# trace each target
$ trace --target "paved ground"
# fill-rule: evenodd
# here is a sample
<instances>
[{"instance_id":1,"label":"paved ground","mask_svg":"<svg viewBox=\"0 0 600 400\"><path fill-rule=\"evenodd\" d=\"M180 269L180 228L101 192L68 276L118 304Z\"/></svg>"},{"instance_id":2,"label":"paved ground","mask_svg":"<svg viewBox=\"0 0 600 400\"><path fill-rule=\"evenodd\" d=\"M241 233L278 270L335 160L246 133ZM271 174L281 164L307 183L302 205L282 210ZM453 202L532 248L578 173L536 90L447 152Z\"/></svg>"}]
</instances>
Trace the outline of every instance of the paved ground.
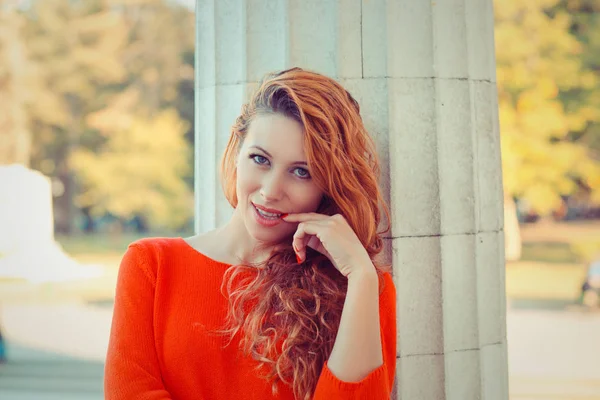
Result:
<instances>
[{"instance_id":1,"label":"paved ground","mask_svg":"<svg viewBox=\"0 0 600 400\"><path fill-rule=\"evenodd\" d=\"M568 311L510 310L507 317L510 388L511 400L600 400L600 313L588 313L580 311Z\"/></svg>"},{"instance_id":2,"label":"paved ground","mask_svg":"<svg viewBox=\"0 0 600 400\"><path fill-rule=\"evenodd\" d=\"M0 311L0 318L9 341L9 363L0 367L0 399L5 400L85 400L102 400L103 361L107 343L111 314L111 304L53 303L28 302L3 305ZM600 400L600 313L587 313L575 310L548 310L510 309L508 316L509 366L511 400Z\"/></svg>"},{"instance_id":3,"label":"paved ground","mask_svg":"<svg viewBox=\"0 0 600 400\"><path fill-rule=\"evenodd\" d=\"M9 361L6 365L0 365L0 400L102 400L103 363L106 350L112 312L110 307L97 307L79 303L61 304L19 304L3 305L0 317L8 344L7 348Z\"/></svg>"},{"instance_id":4,"label":"paved ground","mask_svg":"<svg viewBox=\"0 0 600 400\"><path fill-rule=\"evenodd\" d=\"M66 357L56 354L43 352L12 345L11 350L11 360L9 364L0 366L0 399L9 400L103 400L102 386L103 363L99 361L89 361Z\"/></svg>"}]
</instances>

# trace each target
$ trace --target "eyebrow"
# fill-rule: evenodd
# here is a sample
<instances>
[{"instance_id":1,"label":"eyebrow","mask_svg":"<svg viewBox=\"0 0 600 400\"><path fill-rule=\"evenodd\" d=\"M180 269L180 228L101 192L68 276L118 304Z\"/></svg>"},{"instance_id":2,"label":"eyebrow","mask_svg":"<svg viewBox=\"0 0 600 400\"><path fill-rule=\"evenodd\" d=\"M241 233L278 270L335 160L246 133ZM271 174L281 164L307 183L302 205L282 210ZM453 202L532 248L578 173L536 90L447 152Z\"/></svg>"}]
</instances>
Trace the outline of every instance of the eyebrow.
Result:
<instances>
[{"instance_id":1,"label":"eyebrow","mask_svg":"<svg viewBox=\"0 0 600 400\"><path fill-rule=\"evenodd\" d=\"M274 157L267 151L263 148L257 145L254 145L249 147L250 148L254 148L258 149L263 152L268 156L272 158ZM294 162L290 165L301 165L308 166L307 162L301 161L296 161L298 162Z\"/></svg>"}]
</instances>

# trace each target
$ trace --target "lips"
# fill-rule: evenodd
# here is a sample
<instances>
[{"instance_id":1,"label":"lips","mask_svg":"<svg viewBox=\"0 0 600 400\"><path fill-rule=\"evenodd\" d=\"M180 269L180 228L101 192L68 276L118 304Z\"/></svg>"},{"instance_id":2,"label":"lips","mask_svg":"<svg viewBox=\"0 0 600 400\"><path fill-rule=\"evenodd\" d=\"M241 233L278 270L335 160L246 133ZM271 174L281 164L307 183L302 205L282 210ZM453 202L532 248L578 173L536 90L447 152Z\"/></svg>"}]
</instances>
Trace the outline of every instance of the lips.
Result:
<instances>
[{"instance_id":1,"label":"lips","mask_svg":"<svg viewBox=\"0 0 600 400\"><path fill-rule=\"evenodd\" d=\"M268 228L274 227L283 222L282 218L283 214L267 214L266 210L264 212L262 206L260 209L252 203L254 212L253 213L256 222L262 226Z\"/></svg>"},{"instance_id":2,"label":"lips","mask_svg":"<svg viewBox=\"0 0 600 400\"><path fill-rule=\"evenodd\" d=\"M282 211L265 207L262 206L254 203L252 203L254 206L262 211L273 214L284 214Z\"/></svg>"}]
</instances>

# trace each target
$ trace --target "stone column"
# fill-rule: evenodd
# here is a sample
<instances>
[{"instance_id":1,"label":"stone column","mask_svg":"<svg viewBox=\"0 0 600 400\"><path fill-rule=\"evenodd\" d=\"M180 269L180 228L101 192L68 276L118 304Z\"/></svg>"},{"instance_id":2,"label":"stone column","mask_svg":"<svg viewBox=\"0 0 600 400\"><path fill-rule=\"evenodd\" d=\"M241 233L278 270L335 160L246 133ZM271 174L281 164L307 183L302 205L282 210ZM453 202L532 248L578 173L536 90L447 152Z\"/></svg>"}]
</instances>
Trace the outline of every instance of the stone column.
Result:
<instances>
[{"instance_id":1,"label":"stone column","mask_svg":"<svg viewBox=\"0 0 600 400\"><path fill-rule=\"evenodd\" d=\"M376 139L383 165L382 182L392 210L391 254L398 293L398 333L397 398L404 400L508 400L504 284L503 203L495 73L492 0L448 0L437 2L418 0L197 0L196 140L197 230L203 232L223 223L231 212L218 183L218 163L241 103L265 72L298 66L324 73L339 80L359 101L365 123Z\"/></svg>"}]
</instances>

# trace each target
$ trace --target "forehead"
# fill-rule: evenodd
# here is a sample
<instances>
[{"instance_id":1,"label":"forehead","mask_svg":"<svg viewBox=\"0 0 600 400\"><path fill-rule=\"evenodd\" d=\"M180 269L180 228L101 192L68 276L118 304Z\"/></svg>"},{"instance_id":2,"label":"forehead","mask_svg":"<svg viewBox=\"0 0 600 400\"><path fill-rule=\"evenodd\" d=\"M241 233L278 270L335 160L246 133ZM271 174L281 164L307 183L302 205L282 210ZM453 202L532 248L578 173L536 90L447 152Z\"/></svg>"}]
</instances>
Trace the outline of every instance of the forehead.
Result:
<instances>
[{"instance_id":1,"label":"forehead","mask_svg":"<svg viewBox=\"0 0 600 400\"><path fill-rule=\"evenodd\" d=\"M294 119L278 114L261 114L254 117L250 124L246 138L244 142L244 147L259 146L263 148L275 157L286 159L293 161L300 161L304 160L304 135L302 125Z\"/></svg>"}]
</instances>

